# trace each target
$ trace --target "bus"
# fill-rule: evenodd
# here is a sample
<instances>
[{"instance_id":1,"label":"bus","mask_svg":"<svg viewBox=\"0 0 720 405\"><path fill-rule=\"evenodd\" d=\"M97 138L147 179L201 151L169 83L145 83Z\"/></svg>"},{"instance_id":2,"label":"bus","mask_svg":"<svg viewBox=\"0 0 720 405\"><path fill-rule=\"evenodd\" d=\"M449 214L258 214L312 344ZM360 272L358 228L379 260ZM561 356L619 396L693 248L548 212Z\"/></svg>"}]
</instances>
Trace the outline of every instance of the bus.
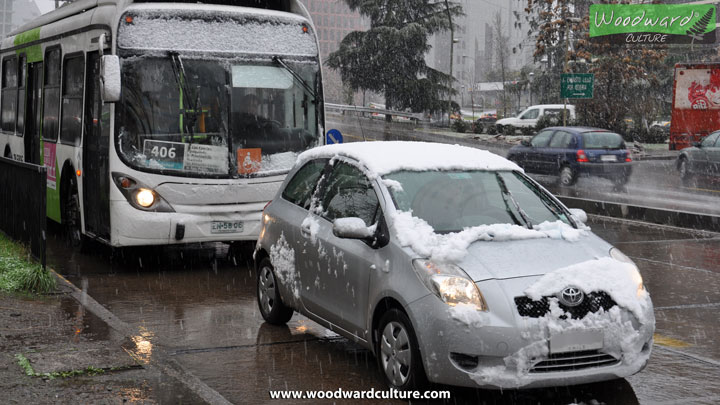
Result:
<instances>
[{"instance_id":1,"label":"bus","mask_svg":"<svg viewBox=\"0 0 720 405\"><path fill-rule=\"evenodd\" d=\"M298 0L222 0L174 2L119 0L76 0L36 19L3 39L0 51L2 81L0 91L0 149L6 157L47 167L47 217L63 226L73 246L81 249L90 238L114 246L156 245L219 241L255 241L260 231L262 210L275 193L300 152L324 142L324 111L318 39L308 11Z\"/></svg>"},{"instance_id":2,"label":"bus","mask_svg":"<svg viewBox=\"0 0 720 405\"><path fill-rule=\"evenodd\" d=\"M720 63L681 63L675 65L674 74L672 109L669 134L669 150L680 150L691 146L695 143L701 142L704 137L720 128Z\"/></svg>"}]
</instances>

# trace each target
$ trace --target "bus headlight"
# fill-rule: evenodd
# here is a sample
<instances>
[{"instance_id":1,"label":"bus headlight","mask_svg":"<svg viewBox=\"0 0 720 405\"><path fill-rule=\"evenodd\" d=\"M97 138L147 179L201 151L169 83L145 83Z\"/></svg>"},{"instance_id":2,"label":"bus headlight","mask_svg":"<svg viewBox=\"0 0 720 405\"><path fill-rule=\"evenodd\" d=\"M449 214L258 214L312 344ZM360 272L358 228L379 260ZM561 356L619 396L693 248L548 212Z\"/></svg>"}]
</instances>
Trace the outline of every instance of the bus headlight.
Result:
<instances>
[{"instance_id":1,"label":"bus headlight","mask_svg":"<svg viewBox=\"0 0 720 405\"><path fill-rule=\"evenodd\" d=\"M161 197L158 193L146 185L129 176L122 173L113 172L112 177L114 182L123 195L133 207L144 211L161 212L175 212L168 202Z\"/></svg>"},{"instance_id":2,"label":"bus headlight","mask_svg":"<svg viewBox=\"0 0 720 405\"><path fill-rule=\"evenodd\" d=\"M135 196L137 203L144 208L148 208L154 204L155 198L154 194L151 190L143 188L139 188Z\"/></svg>"}]
</instances>

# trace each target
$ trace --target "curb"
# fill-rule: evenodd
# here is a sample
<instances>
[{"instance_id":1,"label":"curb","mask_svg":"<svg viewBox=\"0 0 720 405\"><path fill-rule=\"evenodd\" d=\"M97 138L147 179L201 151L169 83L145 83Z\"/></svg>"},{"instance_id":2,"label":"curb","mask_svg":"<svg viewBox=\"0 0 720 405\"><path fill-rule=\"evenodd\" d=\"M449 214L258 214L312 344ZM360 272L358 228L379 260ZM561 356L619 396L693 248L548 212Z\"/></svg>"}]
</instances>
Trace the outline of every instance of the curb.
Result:
<instances>
[{"instance_id":1,"label":"curb","mask_svg":"<svg viewBox=\"0 0 720 405\"><path fill-rule=\"evenodd\" d=\"M676 226L675 227L715 232L720 232L720 216L708 214L702 214L683 211L673 211L664 209L610 202L593 200L562 196L555 196L559 199L568 207L583 209L586 213L604 216L641 221L648 223Z\"/></svg>"},{"instance_id":2,"label":"curb","mask_svg":"<svg viewBox=\"0 0 720 405\"><path fill-rule=\"evenodd\" d=\"M140 361L145 366L156 369L165 374L174 378L203 400L210 404L232 405L229 401L216 391L208 386L197 377L187 371L178 363L170 358L163 348L154 345L153 350L153 357L146 362ZM137 335L136 331L129 325L120 319L84 291L80 289L48 266L48 271L53 275L59 284L70 289L70 295L87 310L92 313L124 337L130 339ZM137 358L134 354L128 351L130 357Z\"/></svg>"}]
</instances>

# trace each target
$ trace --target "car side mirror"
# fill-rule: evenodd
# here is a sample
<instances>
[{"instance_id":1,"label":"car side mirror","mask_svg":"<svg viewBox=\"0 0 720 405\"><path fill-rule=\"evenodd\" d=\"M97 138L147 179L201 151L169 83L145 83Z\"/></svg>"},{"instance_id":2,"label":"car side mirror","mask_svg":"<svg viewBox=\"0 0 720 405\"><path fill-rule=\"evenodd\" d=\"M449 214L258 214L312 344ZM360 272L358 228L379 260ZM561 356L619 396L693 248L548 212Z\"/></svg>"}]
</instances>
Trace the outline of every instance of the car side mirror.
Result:
<instances>
[{"instance_id":1,"label":"car side mirror","mask_svg":"<svg viewBox=\"0 0 720 405\"><path fill-rule=\"evenodd\" d=\"M528 147L531 147L531 145L530 141L526 140L522 140L521 143L521 145Z\"/></svg>"},{"instance_id":2,"label":"car side mirror","mask_svg":"<svg viewBox=\"0 0 720 405\"><path fill-rule=\"evenodd\" d=\"M120 67L118 55L103 55L101 61L101 74L102 98L105 103L113 103L120 100L121 88Z\"/></svg>"},{"instance_id":3,"label":"car side mirror","mask_svg":"<svg viewBox=\"0 0 720 405\"><path fill-rule=\"evenodd\" d=\"M363 220L357 217L349 217L345 218L339 218L334 220L333 225L333 233L336 237L350 239L370 240L374 237L376 227L375 225L368 227Z\"/></svg>"},{"instance_id":4,"label":"car side mirror","mask_svg":"<svg viewBox=\"0 0 720 405\"><path fill-rule=\"evenodd\" d=\"M587 222L587 214L584 210L576 208L571 208L569 210L574 219L584 224Z\"/></svg>"},{"instance_id":5,"label":"car side mirror","mask_svg":"<svg viewBox=\"0 0 720 405\"><path fill-rule=\"evenodd\" d=\"M691 145L695 147L700 148L702 147L702 143L700 142L693 142Z\"/></svg>"}]
</instances>

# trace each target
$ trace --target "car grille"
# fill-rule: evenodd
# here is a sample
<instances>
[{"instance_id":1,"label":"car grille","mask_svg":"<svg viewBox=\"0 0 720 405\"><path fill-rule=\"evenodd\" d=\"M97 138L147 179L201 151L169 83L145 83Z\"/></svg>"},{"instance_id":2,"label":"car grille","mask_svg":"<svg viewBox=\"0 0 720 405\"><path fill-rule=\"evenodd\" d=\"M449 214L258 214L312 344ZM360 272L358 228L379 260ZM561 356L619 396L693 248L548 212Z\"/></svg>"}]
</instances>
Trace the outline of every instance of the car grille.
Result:
<instances>
[{"instance_id":1,"label":"car grille","mask_svg":"<svg viewBox=\"0 0 720 405\"><path fill-rule=\"evenodd\" d=\"M582 351L562 353L558 353L549 355L548 359L535 364L529 371L531 373L538 373L555 372L570 371L609 366L617 364L620 360L608 354L600 352L596 350L591 350L587 351Z\"/></svg>"},{"instance_id":2,"label":"car grille","mask_svg":"<svg viewBox=\"0 0 720 405\"><path fill-rule=\"evenodd\" d=\"M581 319L591 312L597 312L601 308L606 311L616 305L616 304L608 294L604 292L593 292L588 294L580 305L572 307L559 303L560 308L568 314L574 319ZM518 311L521 316L536 318L542 317L550 311L550 304L548 300L549 297L544 297L540 300L536 301L526 296L514 297ZM563 315L561 319L567 318Z\"/></svg>"}]
</instances>

